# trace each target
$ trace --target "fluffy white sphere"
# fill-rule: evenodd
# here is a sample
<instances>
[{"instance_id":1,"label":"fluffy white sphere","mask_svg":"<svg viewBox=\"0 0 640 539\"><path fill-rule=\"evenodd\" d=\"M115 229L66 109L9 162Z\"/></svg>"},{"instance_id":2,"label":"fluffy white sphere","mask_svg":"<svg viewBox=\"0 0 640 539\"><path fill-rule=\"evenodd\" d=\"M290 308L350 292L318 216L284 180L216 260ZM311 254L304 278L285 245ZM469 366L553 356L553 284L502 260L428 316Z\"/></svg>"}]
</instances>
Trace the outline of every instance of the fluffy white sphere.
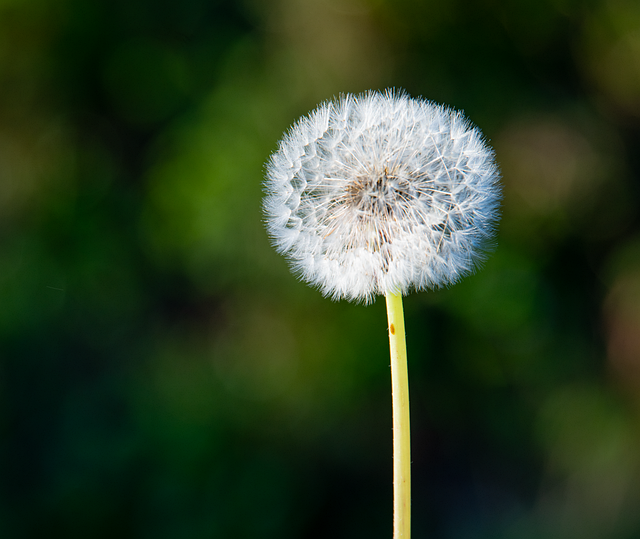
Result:
<instances>
[{"instance_id":1,"label":"fluffy white sphere","mask_svg":"<svg viewBox=\"0 0 640 539\"><path fill-rule=\"evenodd\" d=\"M294 124L280 142L267 167L264 206L267 228L276 249L290 260L294 273L332 298L370 302L376 294L435 288L453 283L473 270L485 250L497 220L501 189L493 152L486 144L480 131L458 112L431 102L388 91L344 96L337 100L324 103Z\"/></svg>"}]
</instances>

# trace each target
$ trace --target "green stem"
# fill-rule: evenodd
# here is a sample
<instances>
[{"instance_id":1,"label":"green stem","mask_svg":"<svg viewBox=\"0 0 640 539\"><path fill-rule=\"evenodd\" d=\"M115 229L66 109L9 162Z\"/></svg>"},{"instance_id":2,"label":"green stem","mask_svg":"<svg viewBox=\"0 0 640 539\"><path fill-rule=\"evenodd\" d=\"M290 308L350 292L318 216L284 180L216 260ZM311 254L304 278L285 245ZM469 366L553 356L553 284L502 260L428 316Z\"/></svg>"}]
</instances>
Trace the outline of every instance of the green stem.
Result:
<instances>
[{"instance_id":1,"label":"green stem","mask_svg":"<svg viewBox=\"0 0 640 539\"><path fill-rule=\"evenodd\" d=\"M402 295L387 292L386 300L389 329L391 364L393 420L393 450L394 472L394 539L410 539L411 500L410 455L410 425L408 375L404 319L402 303Z\"/></svg>"}]
</instances>

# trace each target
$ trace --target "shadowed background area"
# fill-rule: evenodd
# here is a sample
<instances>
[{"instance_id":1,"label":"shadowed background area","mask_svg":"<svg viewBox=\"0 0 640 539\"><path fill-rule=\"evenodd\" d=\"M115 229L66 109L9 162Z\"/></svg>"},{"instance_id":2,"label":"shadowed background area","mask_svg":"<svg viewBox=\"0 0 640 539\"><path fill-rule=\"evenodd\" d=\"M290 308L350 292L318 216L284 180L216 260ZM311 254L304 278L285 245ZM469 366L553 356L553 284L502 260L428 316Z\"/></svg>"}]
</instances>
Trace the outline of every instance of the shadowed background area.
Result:
<instances>
[{"instance_id":1,"label":"shadowed background area","mask_svg":"<svg viewBox=\"0 0 640 539\"><path fill-rule=\"evenodd\" d=\"M260 215L264 164L284 131L299 116L339 93L395 87L463 110L494 145L506 192L496 250L478 273L450 289L410 295L405 301L412 408L414 537L439 539L640 538L640 4L634 0L423 0L181 0L0 0L0 537L135 538L387 538L392 531L392 469L390 376L384 300L368 306L332 302L296 280L269 244Z\"/></svg>"}]
</instances>

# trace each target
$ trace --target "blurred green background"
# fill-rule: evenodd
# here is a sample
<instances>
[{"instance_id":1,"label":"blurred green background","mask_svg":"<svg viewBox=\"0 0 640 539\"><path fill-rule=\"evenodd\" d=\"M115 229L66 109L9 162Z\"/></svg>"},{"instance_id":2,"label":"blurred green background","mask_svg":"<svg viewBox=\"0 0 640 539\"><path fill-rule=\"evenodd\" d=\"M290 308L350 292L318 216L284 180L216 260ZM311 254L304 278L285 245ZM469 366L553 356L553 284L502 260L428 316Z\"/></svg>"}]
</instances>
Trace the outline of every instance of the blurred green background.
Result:
<instances>
[{"instance_id":1,"label":"blurred green background","mask_svg":"<svg viewBox=\"0 0 640 539\"><path fill-rule=\"evenodd\" d=\"M0 0L0 538L389 538L392 530L391 401L385 301L366 306L332 302L295 279L268 243L260 208L264 164L283 132L300 115L338 93L395 87L464 110L494 144L503 175L505 194L496 250L480 272L448 290L410 295L406 300L413 437L413 526L415 539L639 538L640 527L640 3L635 0L180 0Z\"/></svg>"}]
</instances>

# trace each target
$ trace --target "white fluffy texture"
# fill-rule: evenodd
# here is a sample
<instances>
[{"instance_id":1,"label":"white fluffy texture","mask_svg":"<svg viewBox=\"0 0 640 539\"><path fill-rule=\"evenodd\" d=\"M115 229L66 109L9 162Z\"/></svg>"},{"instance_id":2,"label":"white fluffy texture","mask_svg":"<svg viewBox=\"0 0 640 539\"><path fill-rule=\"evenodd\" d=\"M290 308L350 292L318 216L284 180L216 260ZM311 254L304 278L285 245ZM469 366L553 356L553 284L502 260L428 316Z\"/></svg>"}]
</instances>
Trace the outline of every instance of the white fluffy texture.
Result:
<instances>
[{"instance_id":1,"label":"white fluffy texture","mask_svg":"<svg viewBox=\"0 0 640 539\"><path fill-rule=\"evenodd\" d=\"M291 127L268 163L264 205L268 231L278 252L288 257L296 274L332 298L369 302L377 294L434 288L450 284L473 271L491 236L498 217L500 195L499 172L494 162L493 151L485 144L482 134L458 112L426 101L387 91L345 96L336 101L324 103Z\"/></svg>"}]
</instances>

